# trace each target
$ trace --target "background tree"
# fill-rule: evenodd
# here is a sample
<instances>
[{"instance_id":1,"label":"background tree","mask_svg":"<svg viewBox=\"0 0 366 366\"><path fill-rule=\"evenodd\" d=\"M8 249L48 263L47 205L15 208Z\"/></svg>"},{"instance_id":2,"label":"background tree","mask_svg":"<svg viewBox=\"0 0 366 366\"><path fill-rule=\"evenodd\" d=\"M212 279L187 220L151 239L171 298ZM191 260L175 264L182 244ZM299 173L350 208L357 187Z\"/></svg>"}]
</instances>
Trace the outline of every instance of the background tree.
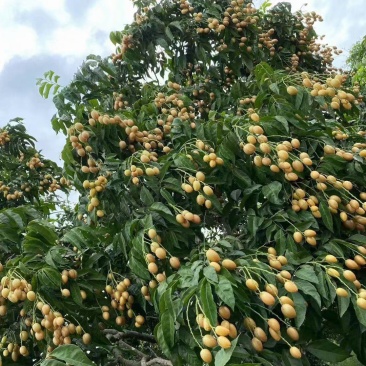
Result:
<instances>
[{"instance_id":1,"label":"background tree","mask_svg":"<svg viewBox=\"0 0 366 366\"><path fill-rule=\"evenodd\" d=\"M257 9L248 1L155 1L135 1L137 11L134 23L110 35L118 50L110 57L89 56L69 86L60 90L54 99L58 112L51 124L68 135L63 152L64 175L81 194L76 209L74 227L61 233L46 221L28 220L13 208L2 211L0 221L11 228L12 241L2 237L0 245L11 245L2 273L0 319L4 337L1 343L5 363L34 364L36 359L44 366L59 366L63 364L90 365L92 360L99 365L315 365L318 360L334 363L346 359L353 352L365 364L366 291L365 287L366 241L364 233L366 222L365 162L366 150L362 97L345 74L336 74L332 66L333 50L319 46L312 24L322 18L315 13L292 14L289 3Z\"/></svg>"}]
</instances>

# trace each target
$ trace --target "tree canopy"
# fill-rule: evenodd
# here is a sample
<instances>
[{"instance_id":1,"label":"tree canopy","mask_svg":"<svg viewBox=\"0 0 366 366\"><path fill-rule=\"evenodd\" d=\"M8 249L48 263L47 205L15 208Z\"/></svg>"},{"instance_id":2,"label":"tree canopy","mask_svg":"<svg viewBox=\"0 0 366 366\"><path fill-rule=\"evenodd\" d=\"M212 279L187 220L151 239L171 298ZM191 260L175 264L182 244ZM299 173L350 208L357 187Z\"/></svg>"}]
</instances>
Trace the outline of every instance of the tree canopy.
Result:
<instances>
[{"instance_id":1,"label":"tree canopy","mask_svg":"<svg viewBox=\"0 0 366 366\"><path fill-rule=\"evenodd\" d=\"M47 96L53 89L57 114L51 119L54 130L65 134L62 177L56 165L34 161L24 165L15 137L26 132L18 125L1 130L0 150L9 152L13 168L21 165L25 175L4 173L0 218L0 258L1 264L0 329L3 364L54 366L69 365L216 365L312 365L344 361L353 352L362 363L366 363L366 264L365 107L358 85L353 84L348 74L331 67L338 50L320 45L312 24L322 17L315 13L292 13L289 2L270 7L267 1L257 10L250 1L204 0L156 1L136 0L135 21L122 31L112 32L110 38L116 46L116 53L105 58L90 54L68 86L60 89L52 71L39 81L41 95ZM54 225L48 215L34 208L37 196L53 184L54 188L73 187L80 194L72 219ZM19 140L30 152L32 138ZM25 200L28 181L34 195ZM5 173L12 169L0 165Z\"/></svg>"}]
</instances>

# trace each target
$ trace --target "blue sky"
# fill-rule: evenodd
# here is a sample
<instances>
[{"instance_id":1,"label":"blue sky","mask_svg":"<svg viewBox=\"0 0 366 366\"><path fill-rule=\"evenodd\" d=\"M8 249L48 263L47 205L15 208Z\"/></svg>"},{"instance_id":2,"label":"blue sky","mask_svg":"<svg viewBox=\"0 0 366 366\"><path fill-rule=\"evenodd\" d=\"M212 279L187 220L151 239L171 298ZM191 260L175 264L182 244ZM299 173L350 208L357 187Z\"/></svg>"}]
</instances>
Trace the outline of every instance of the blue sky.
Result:
<instances>
[{"instance_id":1,"label":"blue sky","mask_svg":"<svg viewBox=\"0 0 366 366\"><path fill-rule=\"evenodd\" d=\"M36 86L36 79L51 69L61 76L60 83L65 86L71 79L77 68L88 54L98 54L106 56L115 50L109 39L110 31L119 30L132 21L133 9L131 0L0 0L0 11L1 15L0 30L0 107L1 115L0 126L6 124L10 118L23 117L28 131L38 139L38 148L42 149L45 156L59 163L60 152L64 143L64 135L56 136L49 121L55 112L51 99L43 101ZM315 28L319 35L326 34L325 43L339 47L346 52L338 58L336 66L344 66L347 53L351 45L362 38L366 33L366 18L361 14L366 0L345 0L341 2L328 0L308 0L306 8L303 1L292 0L294 11L301 7L309 11L315 11L323 16L324 21L317 24ZM256 5L262 4L262 0L255 0ZM273 0L272 5L280 1Z\"/></svg>"}]
</instances>

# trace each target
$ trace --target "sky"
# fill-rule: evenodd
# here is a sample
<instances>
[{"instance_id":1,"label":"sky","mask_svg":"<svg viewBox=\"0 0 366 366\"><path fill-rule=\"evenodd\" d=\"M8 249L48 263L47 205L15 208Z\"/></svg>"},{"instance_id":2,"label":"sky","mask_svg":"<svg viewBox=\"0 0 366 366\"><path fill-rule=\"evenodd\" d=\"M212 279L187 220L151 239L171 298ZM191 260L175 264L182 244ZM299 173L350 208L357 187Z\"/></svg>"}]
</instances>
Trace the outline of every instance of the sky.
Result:
<instances>
[{"instance_id":1,"label":"sky","mask_svg":"<svg viewBox=\"0 0 366 366\"><path fill-rule=\"evenodd\" d=\"M56 135L51 127L50 120L56 111L50 98L45 100L39 95L35 80L51 69L61 76L59 83L66 86L71 80L78 67L89 54L109 55L115 50L109 39L109 32L121 29L133 20L133 9L131 0L0 0L0 125L5 125L11 118L22 117L28 130L38 141L37 146L45 156L61 165L60 155L65 139L62 134ZM301 8L321 14L325 20L314 27L319 35L326 34L325 42L336 46L345 52L335 64L339 67L344 66L347 53L351 45L361 39L366 33L366 19L362 13L366 0L308 0L305 8L304 1L291 0L294 10ZM256 5L262 4L262 0L255 0ZM280 1L272 0L273 5Z\"/></svg>"}]
</instances>

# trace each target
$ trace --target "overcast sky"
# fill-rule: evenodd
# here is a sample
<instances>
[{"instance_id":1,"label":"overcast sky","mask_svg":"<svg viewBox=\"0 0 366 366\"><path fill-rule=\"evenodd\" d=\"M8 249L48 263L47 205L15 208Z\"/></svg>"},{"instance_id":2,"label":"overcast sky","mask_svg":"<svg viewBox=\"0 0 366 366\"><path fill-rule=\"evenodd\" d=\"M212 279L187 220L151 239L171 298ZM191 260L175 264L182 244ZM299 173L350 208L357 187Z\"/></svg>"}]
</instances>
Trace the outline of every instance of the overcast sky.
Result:
<instances>
[{"instance_id":1,"label":"overcast sky","mask_svg":"<svg viewBox=\"0 0 366 366\"><path fill-rule=\"evenodd\" d=\"M43 150L44 155L60 164L59 156L64 142L63 134L56 136L49 121L55 112L51 98L44 101L38 93L36 79L51 69L61 76L59 83L66 86L87 54L109 55L115 49L109 40L110 31L119 30L132 21L133 10L131 0L0 0L0 109L1 115L0 126L6 124L10 118L23 117L28 130L38 141L37 147ZM366 18L362 15L366 0L308 0L306 9L315 11L323 16L324 22L317 25L316 29L319 35L325 34L327 43L337 46L347 52L351 45L362 38L366 33ZM295 11L303 5L304 1L291 0ZM345 55L337 61L337 66L344 66ZM260 4L262 0L256 0L255 4ZM273 0L272 5L280 1Z\"/></svg>"}]
</instances>

